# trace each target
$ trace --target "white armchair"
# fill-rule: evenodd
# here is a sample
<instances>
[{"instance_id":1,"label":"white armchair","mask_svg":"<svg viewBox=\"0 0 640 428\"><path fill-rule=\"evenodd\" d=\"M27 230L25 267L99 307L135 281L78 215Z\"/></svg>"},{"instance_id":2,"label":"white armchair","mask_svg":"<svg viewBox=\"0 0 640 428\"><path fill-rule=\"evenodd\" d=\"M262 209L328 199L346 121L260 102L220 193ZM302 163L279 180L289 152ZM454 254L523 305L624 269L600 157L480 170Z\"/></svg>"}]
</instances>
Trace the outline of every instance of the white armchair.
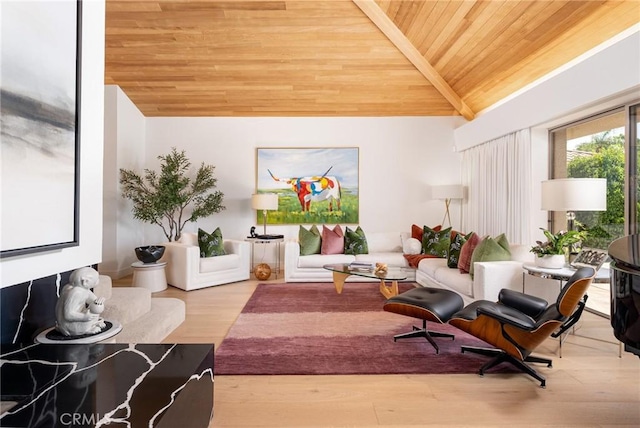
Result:
<instances>
[{"instance_id":1,"label":"white armchair","mask_svg":"<svg viewBox=\"0 0 640 428\"><path fill-rule=\"evenodd\" d=\"M170 242L162 244L166 247L164 255L161 260L167 262L166 273L168 284L186 291L250 279L250 243L242 241L225 239L224 244L226 255L205 258L201 258L197 240L197 234L184 232L179 242Z\"/></svg>"}]
</instances>

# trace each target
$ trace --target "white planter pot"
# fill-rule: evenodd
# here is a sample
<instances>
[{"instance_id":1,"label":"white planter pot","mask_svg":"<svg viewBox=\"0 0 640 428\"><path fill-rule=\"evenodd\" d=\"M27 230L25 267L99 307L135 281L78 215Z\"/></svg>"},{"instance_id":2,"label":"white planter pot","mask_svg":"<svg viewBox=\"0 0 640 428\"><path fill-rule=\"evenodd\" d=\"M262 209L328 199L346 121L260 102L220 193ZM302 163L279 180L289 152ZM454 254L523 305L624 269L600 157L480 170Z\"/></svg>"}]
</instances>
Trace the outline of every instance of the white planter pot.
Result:
<instances>
[{"instance_id":1,"label":"white planter pot","mask_svg":"<svg viewBox=\"0 0 640 428\"><path fill-rule=\"evenodd\" d=\"M543 268L550 269L559 269L564 267L565 263L565 255L545 255L541 257L535 256L535 262L536 266Z\"/></svg>"}]
</instances>

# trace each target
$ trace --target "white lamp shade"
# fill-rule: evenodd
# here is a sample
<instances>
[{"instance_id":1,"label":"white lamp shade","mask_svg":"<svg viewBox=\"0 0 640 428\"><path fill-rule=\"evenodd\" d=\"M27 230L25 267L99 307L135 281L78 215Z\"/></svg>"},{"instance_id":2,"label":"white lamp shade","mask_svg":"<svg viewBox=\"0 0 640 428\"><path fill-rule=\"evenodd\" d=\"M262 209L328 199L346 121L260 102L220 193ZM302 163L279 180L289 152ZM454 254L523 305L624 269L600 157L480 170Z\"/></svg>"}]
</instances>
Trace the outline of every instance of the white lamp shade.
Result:
<instances>
[{"instance_id":1,"label":"white lamp shade","mask_svg":"<svg viewBox=\"0 0 640 428\"><path fill-rule=\"evenodd\" d=\"M431 191L432 199L440 199L444 200L449 199L463 199L464 193L464 189L462 185L439 185L437 186L432 186Z\"/></svg>"},{"instance_id":2,"label":"white lamp shade","mask_svg":"<svg viewBox=\"0 0 640 428\"><path fill-rule=\"evenodd\" d=\"M605 178L567 178L543 181L541 188L541 205L543 210L556 211L606 211L606 191L607 183Z\"/></svg>"},{"instance_id":3,"label":"white lamp shade","mask_svg":"<svg viewBox=\"0 0 640 428\"><path fill-rule=\"evenodd\" d=\"M253 194L251 198L251 205L253 209L258 210L278 210L278 195L271 193L264 193L262 194Z\"/></svg>"}]
</instances>

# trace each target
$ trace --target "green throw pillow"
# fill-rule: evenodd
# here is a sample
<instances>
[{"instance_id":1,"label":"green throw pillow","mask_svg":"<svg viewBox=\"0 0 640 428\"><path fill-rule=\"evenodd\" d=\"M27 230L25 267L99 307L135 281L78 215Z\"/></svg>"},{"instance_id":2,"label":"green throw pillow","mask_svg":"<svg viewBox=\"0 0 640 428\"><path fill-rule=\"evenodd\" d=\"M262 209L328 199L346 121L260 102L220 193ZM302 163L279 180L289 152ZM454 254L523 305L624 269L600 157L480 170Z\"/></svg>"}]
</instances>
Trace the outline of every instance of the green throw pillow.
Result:
<instances>
[{"instance_id":1,"label":"green throw pillow","mask_svg":"<svg viewBox=\"0 0 640 428\"><path fill-rule=\"evenodd\" d=\"M425 225L423 229L422 248L422 252L425 254L440 258L446 258L450 244L450 237L451 227L437 231Z\"/></svg>"},{"instance_id":2,"label":"green throw pillow","mask_svg":"<svg viewBox=\"0 0 640 428\"><path fill-rule=\"evenodd\" d=\"M216 256L225 255L224 244L222 233L219 227L210 234L202 230L203 229L198 229L198 243L200 251L200 257L204 258Z\"/></svg>"},{"instance_id":3,"label":"green throw pillow","mask_svg":"<svg viewBox=\"0 0 640 428\"><path fill-rule=\"evenodd\" d=\"M488 236L483 239L482 240L475 249L471 258L470 268L469 272L473 279L474 271L474 262L503 261L511 260L511 255L508 241L505 235L502 234L494 238Z\"/></svg>"},{"instance_id":4,"label":"green throw pillow","mask_svg":"<svg viewBox=\"0 0 640 428\"><path fill-rule=\"evenodd\" d=\"M305 229L301 224L299 230L298 239L300 247L300 255L307 255L320 254L321 250L321 234L316 225L311 226L310 230Z\"/></svg>"},{"instance_id":5,"label":"green throw pillow","mask_svg":"<svg viewBox=\"0 0 640 428\"><path fill-rule=\"evenodd\" d=\"M460 256L461 249L463 244L470 238L473 232L466 235L456 231L451 232L450 244L447 256L447 264L449 268L457 268Z\"/></svg>"},{"instance_id":6,"label":"green throw pillow","mask_svg":"<svg viewBox=\"0 0 640 428\"><path fill-rule=\"evenodd\" d=\"M368 247L365 234L363 230L358 226L356 230L354 231L348 227L346 227L344 235L344 254L356 255L357 254L368 254Z\"/></svg>"}]
</instances>

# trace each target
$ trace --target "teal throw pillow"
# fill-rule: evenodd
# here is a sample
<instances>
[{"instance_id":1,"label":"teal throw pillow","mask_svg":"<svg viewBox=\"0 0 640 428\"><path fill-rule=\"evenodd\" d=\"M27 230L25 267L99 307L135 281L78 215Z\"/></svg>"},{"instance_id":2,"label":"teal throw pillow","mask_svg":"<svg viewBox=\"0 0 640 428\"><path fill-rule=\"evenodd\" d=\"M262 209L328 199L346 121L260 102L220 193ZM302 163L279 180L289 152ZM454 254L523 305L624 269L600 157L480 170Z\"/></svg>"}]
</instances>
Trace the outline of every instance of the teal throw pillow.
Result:
<instances>
[{"instance_id":1,"label":"teal throw pillow","mask_svg":"<svg viewBox=\"0 0 640 428\"><path fill-rule=\"evenodd\" d=\"M474 273L474 262L501 261L506 261L511 260L511 255L508 241L505 235L502 234L494 238L488 236L483 239L482 240L475 249L471 258L469 274L473 277Z\"/></svg>"},{"instance_id":2,"label":"teal throw pillow","mask_svg":"<svg viewBox=\"0 0 640 428\"><path fill-rule=\"evenodd\" d=\"M346 227L344 235L344 254L356 255L357 254L368 254L368 246L365 234L363 230L358 226L356 230L354 231L348 227Z\"/></svg>"},{"instance_id":3,"label":"teal throw pillow","mask_svg":"<svg viewBox=\"0 0 640 428\"><path fill-rule=\"evenodd\" d=\"M300 224L299 230L298 239L300 247L300 255L307 255L320 254L321 250L321 234L318 228L314 225L308 230L301 225Z\"/></svg>"},{"instance_id":4,"label":"teal throw pillow","mask_svg":"<svg viewBox=\"0 0 640 428\"><path fill-rule=\"evenodd\" d=\"M449 268L457 268L460 257L461 250L462 246L471 236L473 232L466 235L456 231L452 231L450 237L450 245L448 250L447 259L447 264Z\"/></svg>"},{"instance_id":5,"label":"teal throw pillow","mask_svg":"<svg viewBox=\"0 0 640 428\"><path fill-rule=\"evenodd\" d=\"M451 227L437 231L427 226L424 225L422 243L423 253L438 258L446 258L450 244Z\"/></svg>"},{"instance_id":6,"label":"teal throw pillow","mask_svg":"<svg viewBox=\"0 0 640 428\"><path fill-rule=\"evenodd\" d=\"M198 229L198 243L200 251L200 257L204 258L225 255L224 244L222 233L219 227L210 234L206 232L201 229Z\"/></svg>"}]
</instances>

